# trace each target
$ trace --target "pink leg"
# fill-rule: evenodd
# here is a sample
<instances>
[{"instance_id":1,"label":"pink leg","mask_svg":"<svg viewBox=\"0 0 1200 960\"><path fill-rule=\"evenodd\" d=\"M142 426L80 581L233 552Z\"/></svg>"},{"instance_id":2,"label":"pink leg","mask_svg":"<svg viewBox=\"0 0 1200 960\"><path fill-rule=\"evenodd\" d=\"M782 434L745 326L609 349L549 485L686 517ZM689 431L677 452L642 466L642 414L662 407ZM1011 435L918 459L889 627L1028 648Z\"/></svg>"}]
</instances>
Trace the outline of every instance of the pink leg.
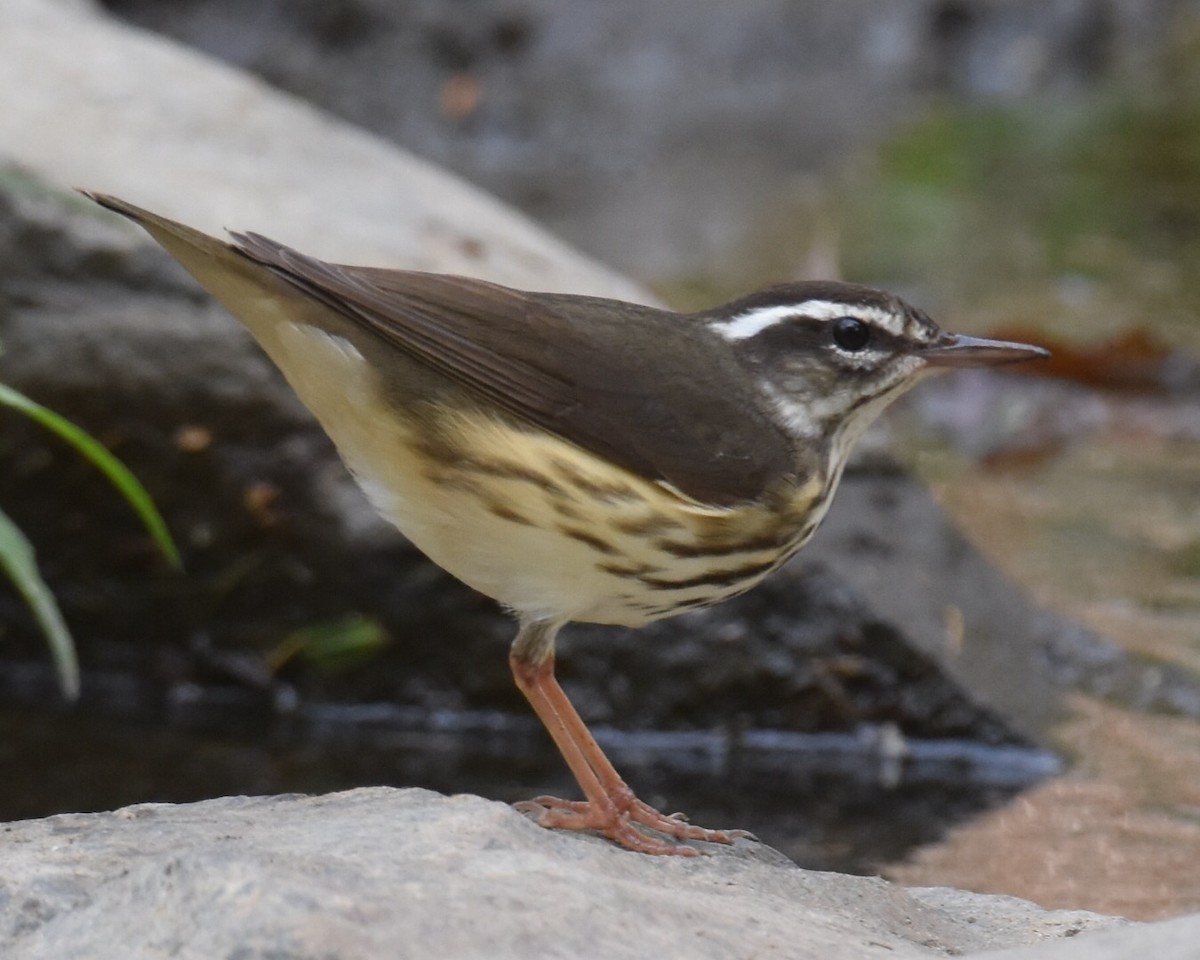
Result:
<instances>
[{"instance_id":1,"label":"pink leg","mask_svg":"<svg viewBox=\"0 0 1200 960\"><path fill-rule=\"evenodd\" d=\"M639 824L676 838L729 844L739 837L750 836L744 831L708 830L692 825L677 817L667 817L639 799L617 773L571 704L555 678L552 652L538 663L519 649L520 636L509 659L516 682L547 729L579 783L586 799L582 801L568 801L552 797L540 797L517 805L523 812L536 812L539 825L554 828L597 831L627 849L652 854L695 856L698 852L694 848L671 844L642 832L634 824Z\"/></svg>"}]
</instances>

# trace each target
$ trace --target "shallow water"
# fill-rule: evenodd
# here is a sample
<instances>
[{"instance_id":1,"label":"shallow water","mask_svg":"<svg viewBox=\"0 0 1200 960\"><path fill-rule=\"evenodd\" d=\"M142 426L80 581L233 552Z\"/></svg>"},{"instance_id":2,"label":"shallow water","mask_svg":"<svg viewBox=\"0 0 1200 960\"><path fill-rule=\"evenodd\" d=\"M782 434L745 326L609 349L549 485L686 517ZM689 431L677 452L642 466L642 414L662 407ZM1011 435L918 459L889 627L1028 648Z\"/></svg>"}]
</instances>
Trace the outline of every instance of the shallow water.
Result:
<instances>
[{"instance_id":1,"label":"shallow water","mask_svg":"<svg viewBox=\"0 0 1200 960\"><path fill-rule=\"evenodd\" d=\"M184 802L232 793L319 793L365 785L420 786L448 793L469 792L509 802L545 793L575 797L579 791L534 719L482 713L428 715L387 705L309 705L291 713L232 711L220 691L211 691L207 707L197 697L177 711L174 725L50 710L0 708L0 821L75 811L106 810L137 802ZM667 811L684 810L696 824L747 829L806 867L868 873L940 835L946 828L1009 797L1023 787L1059 769L1053 755L1021 748L989 748L963 742L905 743L894 732L812 735L746 731L734 742L717 733L631 733L596 729L597 740L643 799Z\"/></svg>"}]
</instances>

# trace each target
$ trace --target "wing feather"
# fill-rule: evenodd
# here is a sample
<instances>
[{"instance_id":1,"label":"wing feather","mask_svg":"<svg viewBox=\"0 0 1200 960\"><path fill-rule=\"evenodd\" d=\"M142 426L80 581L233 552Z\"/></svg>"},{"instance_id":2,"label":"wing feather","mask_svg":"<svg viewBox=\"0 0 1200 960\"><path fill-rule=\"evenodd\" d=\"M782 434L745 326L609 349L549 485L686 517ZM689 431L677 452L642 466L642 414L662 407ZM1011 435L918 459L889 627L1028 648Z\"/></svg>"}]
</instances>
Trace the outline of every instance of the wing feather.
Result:
<instances>
[{"instance_id":1,"label":"wing feather","mask_svg":"<svg viewBox=\"0 0 1200 960\"><path fill-rule=\"evenodd\" d=\"M770 418L751 375L730 355L714 349L696 320L667 312L598 298L525 292L478 280L448 275L336 265L312 258L255 233L233 234L237 249L409 355L517 418L554 433L651 480L664 481L699 502L726 505L761 497L772 482L795 470L790 442Z\"/></svg>"}]
</instances>

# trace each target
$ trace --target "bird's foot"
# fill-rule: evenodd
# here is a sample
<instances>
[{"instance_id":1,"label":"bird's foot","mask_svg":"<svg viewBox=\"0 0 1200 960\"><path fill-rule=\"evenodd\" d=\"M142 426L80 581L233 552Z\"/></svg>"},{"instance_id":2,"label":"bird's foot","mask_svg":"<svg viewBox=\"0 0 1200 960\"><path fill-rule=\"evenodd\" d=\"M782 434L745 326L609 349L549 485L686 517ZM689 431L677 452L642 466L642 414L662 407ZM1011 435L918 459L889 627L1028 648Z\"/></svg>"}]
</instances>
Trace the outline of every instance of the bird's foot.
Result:
<instances>
[{"instance_id":1,"label":"bird's foot","mask_svg":"<svg viewBox=\"0 0 1200 960\"><path fill-rule=\"evenodd\" d=\"M623 784L598 800L572 801L543 795L514 805L518 811L532 814L539 825L553 829L584 830L595 831L626 849L656 855L697 856L700 851L693 847L671 843L643 832L635 824L681 840L699 840L712 843L732 844L738 838L753 838L752 834L742 830L710 830L691 824L681 814L665 815L636 797L628 787Z\"/></svg>"}]
</instances>

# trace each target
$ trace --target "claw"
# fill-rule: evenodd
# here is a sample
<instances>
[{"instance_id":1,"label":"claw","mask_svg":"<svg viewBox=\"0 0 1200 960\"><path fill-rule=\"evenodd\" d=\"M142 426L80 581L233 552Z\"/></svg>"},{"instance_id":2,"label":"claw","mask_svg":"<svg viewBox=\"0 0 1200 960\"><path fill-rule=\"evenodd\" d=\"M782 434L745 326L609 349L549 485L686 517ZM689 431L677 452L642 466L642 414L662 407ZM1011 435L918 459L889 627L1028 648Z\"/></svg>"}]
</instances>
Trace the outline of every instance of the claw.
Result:
<instances>
[{"instance_id":1,"label":"claw","mask_svg":"<svg viewBox=\"0 0 1200 960\"><path fill-rule=\"evenodd\" d=\"M639 830L636 824L681 840L697 840L711 843L732 844L736 839L753 836L743 830L711 830L692 825L678 815L666 816L628 792L627 796L606 796L600 801L575 801L546 796L542 796L515 804L517 810L531 815L538 824L547 828L594 831L627 849L645 853L687 856L697 855L701 852L692 847L668 843Z\"/></svg>"}]
</instances>

